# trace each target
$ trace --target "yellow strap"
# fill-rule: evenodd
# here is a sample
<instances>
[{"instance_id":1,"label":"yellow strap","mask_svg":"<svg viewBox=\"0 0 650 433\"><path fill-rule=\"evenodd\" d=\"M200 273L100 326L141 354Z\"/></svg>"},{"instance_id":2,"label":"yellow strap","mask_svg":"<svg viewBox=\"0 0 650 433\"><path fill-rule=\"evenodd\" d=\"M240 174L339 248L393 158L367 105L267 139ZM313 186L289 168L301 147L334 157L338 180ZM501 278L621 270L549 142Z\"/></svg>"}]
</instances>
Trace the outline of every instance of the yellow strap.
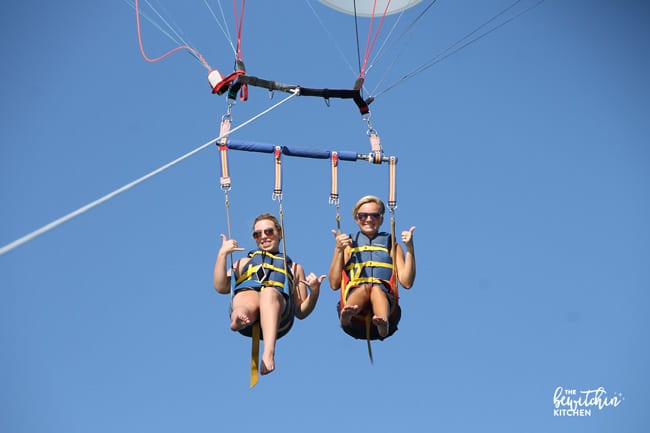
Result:
<instances>
[{"instance_id":1,"label":"yellow strap","mask_svg":"<svg viewBox=\"0 0 650 433\"><path fill-rule=\"evenodd\" d=\"M353 263L345 267L345 270L349 271L354 269L355 270L361 269L367 267L378 267L393 268L393 265L388 263L376 261L367 261L365 262L357 263Z\"/></svg>"},{"instance_id":2,"label":"yellow strap","mask_svg":"<svg viewBox=\"0 0 650 433\"><path fill-rule=\"evenodd\" d=\"M257 265L259 266L250 266L236 281L237 285L246 280L253 274L258 270L261 265Z\"/></svg>"},{"instance_id":3,"label":"yellow strap","mask_svg":"<svg viewBox=\"0 0 650 433\"><path fill-rule=\"evenodd\" d=\"M256 255L264 255L270 257L275 260L277 259L284 260L284 256L276 255L270 252L263 251L259 250L257 250L253 252L251 256L252 257Z\"/></svg>"},{"instance_id":4,"label":"yellow strap","mask_svg":"<svg viewBox=\"0 0 650 433\"><path fill-rule=\"evenodd\" d=\"M269 263L263 263L262 265L265 269L269 269L273 271L274 271L287 275L287 271L285 270L286 266L284 264L282 268L279 268Z\"/></svg>"},{"instance_id":5,"label":"yellow strap","mask_svg":"<svg viewBox=\"0 0 650 433\"><path fill-rule=\"evenodd\" d=\"M388 248L380 246L372 245L362 245L364 246L359 246L350 248L350 252L352 253L370 251L378 251L389 252Z\"/></svg>"},{"instance_id":6,"label":"yellow strap","mask_svg":"<svg viewBox=\"0 0 650 433\"><path fill-rule=\"evenodd\" d=\"M285 277L291 281L293 280L286 275L286 264L284 268L279 268L267 263L264 263L256 266L250 265L246 270L236 281L236 285L240 284L240 283L249 279L251 275L255 274L258 270L261 267L275 271L285 274ZM279 282L275 281L265 281L263 284L269 286L284 287L284 283Z\"/></svg>"},{"instance_id":7,"label":"yellow strap","mask_svg":"<svg viewBox=\"0 0 650 433\"><path fill-rule=\"evenodd\" d=\"M257 384L258 380L258 369L260 334L260 328L259 321L253 325L252 330L252 339L251 360L250 383L250 388L253 388Z\"/></svg>"}]
</instances>

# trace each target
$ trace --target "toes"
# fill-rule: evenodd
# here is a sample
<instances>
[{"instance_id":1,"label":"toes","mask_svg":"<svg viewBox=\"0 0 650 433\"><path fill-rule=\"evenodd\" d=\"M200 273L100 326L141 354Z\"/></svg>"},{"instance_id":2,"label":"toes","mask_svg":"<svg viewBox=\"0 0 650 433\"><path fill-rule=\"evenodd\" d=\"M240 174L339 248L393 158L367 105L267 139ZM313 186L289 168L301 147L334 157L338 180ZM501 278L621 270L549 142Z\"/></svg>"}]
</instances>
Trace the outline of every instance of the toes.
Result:
<instances>
[{"instance_id":1,"label":"toes","mask_svg":"<svg viewBox=\"0 0 650 433\"><path fill-rule=\"evenodd\" d=\"M388 333L389 329L389 325L387 321L383 318L379 317L373 317L373 323L377 328L378 333L381 337L385 337Z\"/></svg>"}]
</instances>

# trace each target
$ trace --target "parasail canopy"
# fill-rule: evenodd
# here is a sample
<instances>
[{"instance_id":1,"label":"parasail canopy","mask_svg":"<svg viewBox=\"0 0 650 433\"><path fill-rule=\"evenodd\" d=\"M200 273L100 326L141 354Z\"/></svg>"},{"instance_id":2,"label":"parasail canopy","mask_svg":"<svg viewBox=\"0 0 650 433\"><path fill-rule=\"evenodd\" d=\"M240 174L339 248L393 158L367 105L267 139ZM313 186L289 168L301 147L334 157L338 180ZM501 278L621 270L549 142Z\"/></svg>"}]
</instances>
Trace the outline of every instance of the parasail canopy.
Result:
<instances>
[{"instance_id":1,"label":"parasail canopy","mask_svg":"<svg viewBox=\"0 0 650 433\"><path fill-rule=\"evenodd\" d=\"M396 14L417 4L422 0L319 0L325 5L341 12L347 13L352 15L369 17Z\"/></svg>"}]
</instances>

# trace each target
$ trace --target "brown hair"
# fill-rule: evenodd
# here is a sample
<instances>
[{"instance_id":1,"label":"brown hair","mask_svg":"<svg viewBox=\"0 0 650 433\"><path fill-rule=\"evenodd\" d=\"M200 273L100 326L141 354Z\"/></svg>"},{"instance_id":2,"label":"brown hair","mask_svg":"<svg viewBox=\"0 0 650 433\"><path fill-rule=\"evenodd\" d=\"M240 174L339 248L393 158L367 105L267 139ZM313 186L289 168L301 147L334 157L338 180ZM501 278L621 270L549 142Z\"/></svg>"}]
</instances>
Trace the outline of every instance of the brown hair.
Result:
<instances>
[{"instance_id":1,"label":"brown hair","mask_svg":"<svg viewBox=\"0 0 650 433\"><path fill-rule=\"evenodd\" d=\"M367 195L358 200L353 209L352 213L354 218L356 219L359 208L363 205L367 203L374 203L378 205L380 213L382 217L385 212L385 206L383 201L379 198L375 196L371 195Z\"/></svg>"},{"instance_id":2,"label":"brown hair","mask_svg":"<svg viewBox=\"0 0 650 433\"><path fill-rule=\"evenodd\" d=\"M265 220L270 220L274 225L276 230L279 235L279 237L282 237L282 229L280 224L278 220L275 216L270 213L264 213L256 217L253 223L253 229L254 231L255 224L260 221Z\"/></svg>"}]
</instances>

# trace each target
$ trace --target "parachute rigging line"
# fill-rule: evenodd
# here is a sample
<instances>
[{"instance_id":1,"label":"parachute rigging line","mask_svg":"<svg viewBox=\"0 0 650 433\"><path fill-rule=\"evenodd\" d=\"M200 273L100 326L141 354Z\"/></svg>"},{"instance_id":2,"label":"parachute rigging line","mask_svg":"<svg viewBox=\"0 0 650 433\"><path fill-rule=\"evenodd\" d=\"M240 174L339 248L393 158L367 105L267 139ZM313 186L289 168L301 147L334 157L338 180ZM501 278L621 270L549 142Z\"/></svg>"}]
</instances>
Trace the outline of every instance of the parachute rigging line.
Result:
<instances>
[{"instance_id":1,"label":"parachute rigging line","mask_svg":"<svg viewBox=\"0 0 650 433\"><path fill-rule=\"evenodd\" d=\"M418 16L411 21L400 35L396 39L392 40L391 44L385 49L386 46L402 18L402 17L406 10L402 10L397 20L386 37L367 69L367 73L384 57L385 53L395 48L405 36L413 30L418 22L422 20L427 13L438 0L432 0L423 10ZM383 73L376 86L369 94L374 95L381 86L389 72L391 71L403 53L401 50L393 59Z\"/></svg>"},{"instance_id":2,"label":"parachute rigging line","mask_svg":"<svg viewBox=\"0 0 650 433\"><path fill-rule=\"evenodd\" d=\"M370 11L359 14L357 11L357 3L353 1L353 6L349 12L354 16L358 69L355 71L342 49L340 45L309 0L304 0L322 29L328 37L342 60L354 75L358 76L362 68L359 37L359 16L366 17L372 17ZM374 49L366 49L367 55L365 71L366 76L384 55L385 49L399 25L407 8L405 8L400 11L397 19L393 24L389 32L383 40L381 45L374 56L369 60L369 56ZM430 2L418 16L413 20L396 40L390 44L389 49L391 49L414 28L415 24L423 18L437 0L431 0ZM381 83L385 80L383 78L376 87L380 87ZM390 2L385 7L390 8ZM372 91L368 93L372 96ZM378 29L375 36L379 33ZM369 35L373 32L369 31ZM391 65L395 62L395 58ZM384 76L388 72L384 72Z\"/></svg>"},{"instance_id":3,"label":"parachute rigging line","mask_svg":"<svg viewBox=\"0 0 650 433\"><path fill-rule=\"evenodd\" d=\"M219 0L218 4L221 16L221 21L219 20L207 1L208 0L204 0L204 3L208 9L217 24L226 38L232 49L234 54L237 55L237 51L233 44L231 35L226 24L226 20L224 12Z\"/></svg>"},{"instance_id":4,"label":"parachute rigging line","mask_svg":"<svg viewBox=\"0 0 650 433\"><path fill-rule=\"evenodd\" d=\"M236 61L240 61L243 62L241 47L241 38L243 26L244 13L245 7L245 0L242 0L241 11L239 15L237 13L237 0L234 0L235 25L237 33L237 42L236 57Z\"/></svg>"},{"instance_id":5,"label":"parachute rigging line","mask_svg":"<svg viewBox=\"0 0 650 433\"><path fill-rule=\"evenodd\" d=\"M139 4L139 0L135 0L136 23L139 48L142 56L147 62L154 63L159 61L180 50L187 50L200 61L203 66L210 71L212 69L203 56L198 51L186 44L174 48L158 57L151 59L153 58L148 57L144 50L141 33L140 13Z\"/></svg>"},{"instance_id":6,"label":"parachute rigging line","mask_svg":"<svg viewBox=\"0 0 650 433\"><path fill-rule=\"evenodd\" d=\"M375 18L376 0L375 0L373 4L372 13L368 33L363 63L360 70L359 78L365 78L366 74L366 69L369 58L372 51L377 38L388 10L390 4L390 0L387 1L385 8L378 26L373 35L373 26ZM358 18L356 14L356 0L355 1L355 23Z\"/></svg>"},{"instance_id":7,"label":"parachute rigging line","mask_svg":"<svg viewBox=\"0 0 650 433\"><path fill-rule=\"evenodd\" d=\"M329 29L318 14L309 0L304 1L311 10L313 15L336 49L344 63L345 63L353 75L357 75L360 68L360 55L358 43L357 44L357 48L359 63L359 67L356 72L353 67L348 60L348 59L343 52L340 46Z\"/></svg>"},{"instance_id":8,"label":"parachute rigging line","mask_svg":"<svg viewBox=\"0 0 650 433\"><path fill-rule=\"evenodd\" d=\"M181 45L186 44L183 39L178 33L161 15L154 7L147 2L147 3L154 12L167 26L175 36L173 36L158 23L147 14L144 11L140 10L140 15L146 19L152 25L159 30L162 34L166 36L173 42L177 45ZM124 2L135 10L135 5L133 1L127 0L123 0ZM190 54L198 60L198 59L194 54L190 53Z\"/></svg>"},{"instance_id":9,"label":"parachute rigging line","mask_svg":"<svg viewBox=\"0 0 650 433\"><path fill-rule=\"evenodd\" d=\"M358 70L359 75L361 71L361 57L360 50L359 35L358 24L357 13L356 0L353 1L354 17L356 43L357 52Z\"/></svg>"},{"instance_id":10,"label":"parachute rigging line","mask_svg":"<svg viewBox=\"0 0 650 433\"><path fill-rule=\"evenodd\" d=\"M466 40L520 3L523 0L517 0L476 28L426 62L405 75L382 90L372 96L373 99L391 90L398 85L430 68L463 49L487 36L537 7L542 4L545 0L540 0L524 9L524 10L508 18L504 21L495 25L472 39Z\"/></svg>"},{"instance_id":11,"label":"parachute rigging line","mask_svg":"<svg viewBox=\"0 0 650 433\"><path fill-rule=\"evenodd\" d=\"M4 246L0 247L0 256L51 230L64 223L78 216L128 190L179 163L201 151L209 147L224 137L219 137L215 138L193 150L133 181L76 210ZM231 130L229 133L235 132L277 108L299 94L295 92L282 100L244 122Z\"/></svg>"}]
</instances>

